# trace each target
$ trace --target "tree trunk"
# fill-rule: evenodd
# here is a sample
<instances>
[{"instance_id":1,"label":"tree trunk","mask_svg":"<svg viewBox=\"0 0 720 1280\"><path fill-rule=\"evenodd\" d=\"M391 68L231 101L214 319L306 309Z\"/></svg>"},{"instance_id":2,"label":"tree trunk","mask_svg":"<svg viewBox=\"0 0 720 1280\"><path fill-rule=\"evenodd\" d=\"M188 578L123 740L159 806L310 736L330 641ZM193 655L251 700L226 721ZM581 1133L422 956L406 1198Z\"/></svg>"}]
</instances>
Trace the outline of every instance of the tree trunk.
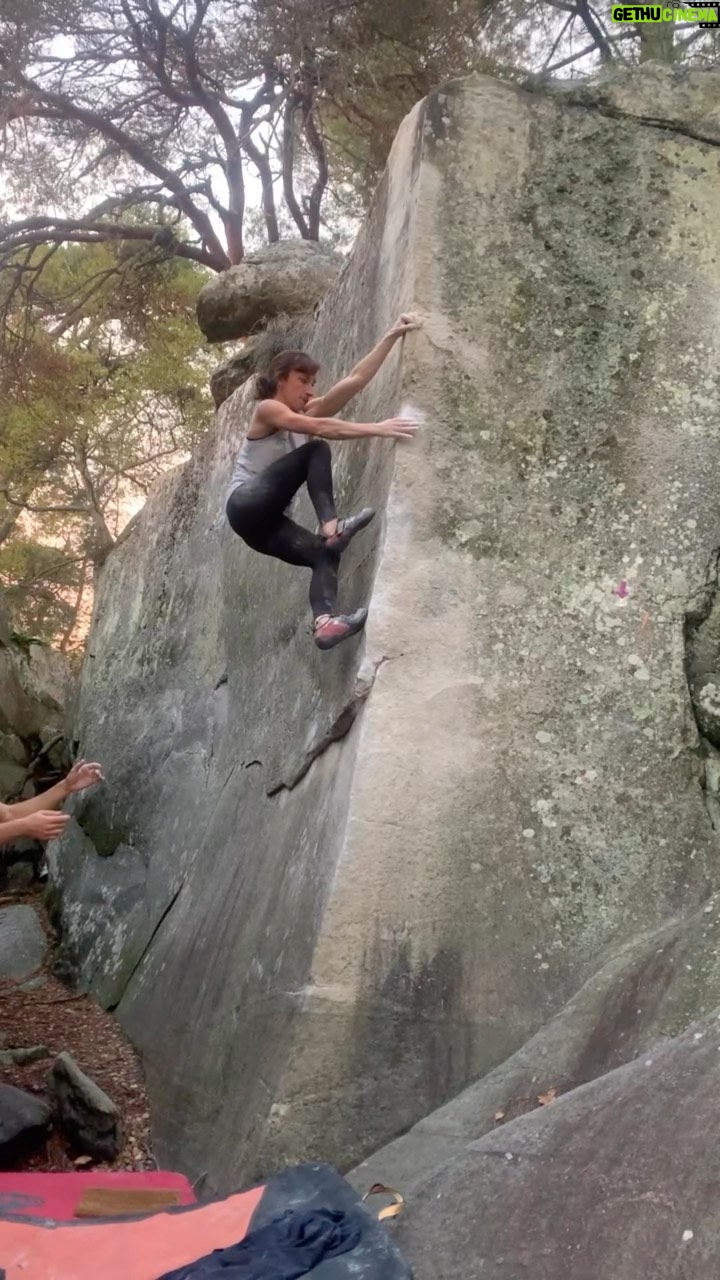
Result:
<instances>
[{"instance_id":1,"label":"tree trunk","mask_svg":"<svg viewBox=\"0 0 720 1280\"><path fill-rule=\"evenodd\" d=\"M667 64L673 63L674 57L674 27L672 23L661 22L659 23L644 23L636 24L636 29L640 42L640 63L653 60Z\"/></svg>"},{"instance_id":2,"label":"tree trunk","mask_svg":"<svg viewBox=\"0 0 720 1280\"><path fill-rule=\"evenodd\" d=\"M10 514L0 522L0 546L8 539L15 529L21 513L21 509L17 509L16 511Z\"/></svg>"},{"instance_id":3,"label":"tree trunk","mask_svg":"<svg viewBox=\"0 0 720 1280\"><path fill-rule=\"evenodd\" d=\"M77 593L71 621L64 633L62 639L60 646L60 651L65 652L68 647L77 624L84 596L87 579L88 561L85 560L82 566L81 577Z\"/></svg>"}]
</instances>

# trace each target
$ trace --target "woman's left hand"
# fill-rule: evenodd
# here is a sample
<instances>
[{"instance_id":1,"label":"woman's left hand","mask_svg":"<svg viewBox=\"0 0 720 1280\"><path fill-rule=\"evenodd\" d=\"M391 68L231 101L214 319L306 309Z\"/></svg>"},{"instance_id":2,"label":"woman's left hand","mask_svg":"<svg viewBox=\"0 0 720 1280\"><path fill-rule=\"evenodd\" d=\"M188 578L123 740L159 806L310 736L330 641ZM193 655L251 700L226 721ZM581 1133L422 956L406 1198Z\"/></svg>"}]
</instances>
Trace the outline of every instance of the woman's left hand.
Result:
<instances>
[{"instance_id":1,"label":"woman's left hand","mask_svg":"<svg viewBox=\"0 0 720 1280\"><path fill-rule=\"evenodd\" d=\"M418 317L412 314L401 314L398 319L388 332L388 337L397 337L402 336L409 331L416 330L420 327L420 321Z\"/></svg>"}]
</instances>

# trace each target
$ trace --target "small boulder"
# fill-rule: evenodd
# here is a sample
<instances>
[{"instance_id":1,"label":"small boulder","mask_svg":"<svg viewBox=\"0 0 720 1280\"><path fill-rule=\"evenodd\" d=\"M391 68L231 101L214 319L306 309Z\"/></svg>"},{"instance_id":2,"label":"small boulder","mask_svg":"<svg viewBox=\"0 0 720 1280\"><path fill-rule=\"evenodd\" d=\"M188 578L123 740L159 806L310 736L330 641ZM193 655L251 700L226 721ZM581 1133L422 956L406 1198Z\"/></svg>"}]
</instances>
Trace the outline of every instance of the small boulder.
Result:
<instances>
[{"instance_id":1,"label":"small boulder","mask_svg":"<svg viewBox=\"0 0 720 1280\"><path fill-rule=\"evenodd\" d=\"M250 340L240 351L235 353L226 361L215 369L210 380L210 389L217 410L238 388L242 386L255 371L256 367L256 341Z\"/></svg>"},{"instance_id":2,"label":"small boulder","mask_svg":"<svg viewBox=\"0 0 720 1280\"><path fill-rule=\"evenodd\" d=\"M20 861L12 863L7 869L6 878L6 884L9 891L18 893L27 891L33 883L35 876L34 868L31 862L27 861Z\"/></svg>"},{"instance_id":3,"label":"small boulder","mask_svg":"<svg viewBox=\"0 0 720 1280\"><path fill-rule=\"evenodd\" d=\"M218 275L201 290L197 302L197 318L200 329L210 342L225 342L249 336L279 314L293 315L310 311L320 302L336 281L343 264L342 256L316 242L291 240L268 246Z\"/></svg>"},{"instance_id":4,"label":"small boulder","mask_svg":"<svg viewBox=\"0 0 720 1280\"><path fill-rule=\"evenodd\" d=\"M46 937L35 910L29 904L4 907L0 912L0 979L21 980L29 977L41 968L46 952Z\"/></svg>"},{"instance_id":5,"label":"small boulder","mask_svg":"<svg viewBox=\"0 0 720 1280\"><path fill-rule=\"evenodd\" d=\"M8 1169L15 1165L16 1161L31 1151L43 1141L50 1127L51 1115L50 1109L46 1104L29 1094L10 1085L0 1085L0 1168Z\"/></svg>"},{"instance_id":6,"label":"small boulder","mask_svg":"<svg viewBox=\"0 0 720 1280\"><path fill-rule=\"evenodd\" d=\"M37 990L47 985L48 979L43 975L39 975L23 983L19 984L19 989L28 992Z\"/></svg>"},{"instance_id":7,"label":"small boulder","mask_svg":"<svg viewBox=\"0 0 720 1280\"><path fill-rule=\"evenodd\" d=\"M18 1048L0 1049L0 1069L9 1069L15 1066L27 1066L50 1057L50 1050L45 1046L40 1045L26 1048Z\"/></svg>"},{"instance_id":8,"label":"small boulder","mask_svg":"<svg viewBox=\"0 0 720 1280\"><path fill-rule=\"evenodd\" d=\"M99 1160L114 1160L122 1148L122 1125L119 1111L109 1097L79 1068L70 1054L63 1052L55 1059L47 1088L60 1124L74 1148Z\"/></svg>"}]
</instances>

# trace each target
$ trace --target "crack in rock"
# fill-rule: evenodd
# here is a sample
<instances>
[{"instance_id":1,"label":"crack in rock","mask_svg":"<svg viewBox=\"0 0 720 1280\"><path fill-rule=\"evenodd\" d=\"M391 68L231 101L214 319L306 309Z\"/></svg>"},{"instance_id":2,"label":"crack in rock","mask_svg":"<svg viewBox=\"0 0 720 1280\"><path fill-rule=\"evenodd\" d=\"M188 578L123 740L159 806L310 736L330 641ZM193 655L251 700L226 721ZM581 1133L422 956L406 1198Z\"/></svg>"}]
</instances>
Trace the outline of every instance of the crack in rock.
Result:
<instances>
[{"instance_id":1,"label":"crack in rock","mask_svg":"<svg viewBox=\"0 0 720 1280\"><path fill-rule=\"evenodd\" d=\"M691 708L697 729L702 766L701 784L705 806L714 832L720 831L720 550L716 550L710 560L705 582L695 593L685 612L684 621L685 672Z\"/></svg>"},{"instance_id":2,"label":"crack in rock","mask_svg":"<svg viewBox=\"0 0 720 1280\"><path fill-rule=\"evenodd\" d=\"M108 1007L109 1012L114 1012L127 992L132 982L148 954L154 942L159 931L177 902L184 887L184 881L175 892L160 916L138 959L123 985L122 995L116 1004Z\"/></svg>"},{"instance_id":3,"label":"crack in rock","mask_svg":"<svg viewBox=\"0 0 720 1280\"><path fill-rule=\"evenodd\" d=\"M363 664L357 676L352 695L327 732L320 737L307 751L298 769L288 779L280 779L267 788L266 793L270 799L283 791L292 791L307 775L315 762L327 751L330 746L346 737L373 689L379 668L395 658L384 656L373 663Z\"/></svg>"},{"instance_id":4,"label":"crack in rock","mask_svg":"<svg viewBox=\"0 0 720 1280\"><path fill-rule=\"evenodd\" d=\"M517 85L523 91L529 93L548 93L568 107L594 111L606 118L626 121L657 130L684 136L691 140L714 147L720 147L720 136L716 133L710 133L670 116L645 115L624 109L611 100L613 85L605 90L600 86L595 87L583 86L568 91L561 82L548 77L541 72L527 77Z\"/></svg>"},{"instance_id":5,"label":"crack in rock","mask_svg":"<svg viewBox=\"0 0 720 1280\"><path fill-rule=\"evenodd\" d=\"M720 139L716 136L712 136L679 121L668 118L640 115L623 109L601 98L589 101L568 97L566 105L595 111L606 118L631 122L643 127L652 128L660 131L684 136L694 141L714 147L720 146Z\"/></svg>"},{"instance_id":6,"label":"crack in rock","mask_svg":"<svg viewBox=\"0 0 720 1280\"><path fill-rule=\"evenodd\" d=\"M691 127L677 121L667 120L657 117L646 117L624 112L619 108L599 103L596 108L599 113L609 118L627 120L636 122L642 126L656 129L662 131L681 135L705 145L716 147L720 146L720 140Z\"/></svg>"}]
</instances>

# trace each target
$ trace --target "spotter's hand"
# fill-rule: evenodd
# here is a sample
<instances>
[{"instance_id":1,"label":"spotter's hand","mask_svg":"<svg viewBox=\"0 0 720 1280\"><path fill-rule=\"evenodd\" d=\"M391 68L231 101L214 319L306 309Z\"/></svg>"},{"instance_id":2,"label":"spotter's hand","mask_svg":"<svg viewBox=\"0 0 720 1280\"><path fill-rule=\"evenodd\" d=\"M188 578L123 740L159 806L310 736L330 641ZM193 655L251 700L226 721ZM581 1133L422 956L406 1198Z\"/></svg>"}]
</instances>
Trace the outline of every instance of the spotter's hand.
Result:
<instances>
[{"instance_id":1,"label":"spotter's hand","mask_svg":"<svg viewBox=\"0 0 720 1280\"><path fill-rule=\"evenodd\" d=\"M66 776L65 782L69 794L81 791L105 779L101 765L97 763L91 763L81 760L74 765Z\"/></svg>"}]
</instances>

